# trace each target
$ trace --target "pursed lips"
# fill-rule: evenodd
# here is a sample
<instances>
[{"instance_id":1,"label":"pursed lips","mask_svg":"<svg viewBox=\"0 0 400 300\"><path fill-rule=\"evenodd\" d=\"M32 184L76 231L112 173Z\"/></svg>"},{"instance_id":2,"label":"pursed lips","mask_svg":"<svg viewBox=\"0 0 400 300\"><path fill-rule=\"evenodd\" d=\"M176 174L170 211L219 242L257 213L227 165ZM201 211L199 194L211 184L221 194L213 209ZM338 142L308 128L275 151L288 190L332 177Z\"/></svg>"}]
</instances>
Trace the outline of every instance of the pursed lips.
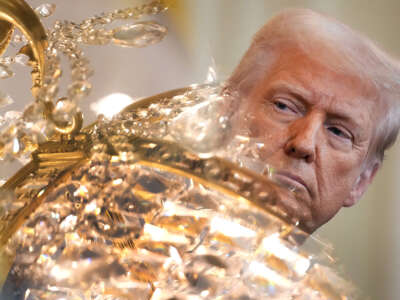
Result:
<instances>
[{"instance_id":1,"label":"pursed lips","mask_svg":"<svg viewBox=\"0 0 400 300\"><path fill-rule=\"evenodd\" d=\"M273 176L278 183L291 187L295 189L295 191L301 189L305 191L311 199L312 194L310 189L306 183L301 177L289 172L285 171L276 171ZM307 203L310 204L312 203Z\"/></svg>"}]
</instances>

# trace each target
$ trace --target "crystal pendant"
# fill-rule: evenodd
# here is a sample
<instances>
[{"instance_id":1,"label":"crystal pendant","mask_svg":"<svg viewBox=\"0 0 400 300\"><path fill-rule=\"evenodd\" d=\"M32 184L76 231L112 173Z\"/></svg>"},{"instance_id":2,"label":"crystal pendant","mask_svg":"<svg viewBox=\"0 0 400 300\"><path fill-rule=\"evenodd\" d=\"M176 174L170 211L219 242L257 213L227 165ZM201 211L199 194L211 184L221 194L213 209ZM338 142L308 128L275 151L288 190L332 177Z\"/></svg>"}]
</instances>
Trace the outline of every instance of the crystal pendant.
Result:
<instances>
[{"instance_id":1,"label":"crystal pendant","mask_svg":"<svg viewBox=\"0 0 400 300\"><path fill-rule=\"evenodd\" d=\"M46 3L39 6L35 9L35 11L39 16L44 17L48 17L52 15L55 12L56 6L55 4L47 3Z\"/></svg>"},{"instance_id":2,"label":"crystal pendant","mask_svg":"<svg viewBox=\"0 0 400 300\"><path fill-rule=\"evenodd\" d=\"M21 65L28 65L30 59L27 55L23 54L20 54L16 55L14 59L16 63L20 64Z\"/></svg>"},{"instance_id":3,"label":"crystal pendant","mask_svg":"<svg viewBox=\"0 0 400 300\"><path fill-rule=\"evenodd\" d=\"M132 47L144 47L153 44L157 43L162 40L165 36L167 32L167 28L155 22L150 21L146 22L135 23L134 25L126 26L118 28L113 31L113 37L112 41L116 44L121 46Z\"/></svg>"},{"instance_id":4,"label":"crystal pendant","mask_svg":"<svg viewBox=\"0 0 400 300\"><path fill-rule=\"evenodd\" d=\"M8 122L13 123L18 122L22 115L22 113L18 111L7 111L4 116L4 119Z\"/></svg>"},{"instance_id":5,"label":"crystal pendant","mask_svg":"<svg viewBox=\"0 0 400 300\"><path fill-rule=\"evenodd\" d=\"M0 79L5 79L10 78L14 76L14 73L10 68L3 64L0 64Z\"/></svg>"},{"instance_id":6,"label":"crystal pendant","mask_svg":"<svg viewBox=\"0 0 400 300\"><path fill-rule=\"evenodd\" d=\"M60 122L71 122L72 119L77 110L77 106L76 103L65 98L66 99L60 99L57 103L53 111L53 117L55 121Z\"/></svg>"},{"instance_id":7,"label":"crystal pendant","mask_svg":"<svg viewBox=\"0 0 400 300\"><path fill-rule=\"evenodd\" d=\"M80 98L88 95L89 94L92 87L90 83L86 81L79 81L72 84L68 87L68 95L70 98L71 99Z\"/></svg>"},{"instance_id":8,"label":"crystal pendant","mask_svg":"<svg viewBox=\"0 0 400 300\"><path fill-rule=\"evenodd\" d=\"M4 57L0 57L0 64L3 65L7 66L11 65L14 61L14 58L10 56L6 56Z\"/></svg>"},{"instance_id":9,"label":"crystal pendant","mask_svg":"<svg viewBox=\"0 0 400 300\"><path fill-rule=\"evenodd\" d=\"M14 43L18 44L22 43L26 44L28 42L24 35L16 34L15 36L14 34L13 41Z\"/></svg>"},{"instance_id":10,"label":"crystal pendant","mask_svg":"<svg viewBox=\"0 0 400 300\"><path fill-rule=\"evenodd\" d=\"M7 94L1 91L0 92L0 108L4 107L5 106L13 103L14 102L12 98Z\"/></svg>"},{"instance_id":11,"label":"crystal pendant","mask_svg":"<svg viewBox=\"0 0 400 300\"><path fill-rule=\"evenodd\" d=\"M185 108L181 114L170 122L170 133L174 138L176 140L186 147L193 150L198 153L201 153L202 157L209 155L214 151L223 146L229 138L231 132L230 128L230 124L225 114L226 110L224 110L224 102L222 98L214 95L205 101L191 107Z\"/></svg>"}]
</instances>

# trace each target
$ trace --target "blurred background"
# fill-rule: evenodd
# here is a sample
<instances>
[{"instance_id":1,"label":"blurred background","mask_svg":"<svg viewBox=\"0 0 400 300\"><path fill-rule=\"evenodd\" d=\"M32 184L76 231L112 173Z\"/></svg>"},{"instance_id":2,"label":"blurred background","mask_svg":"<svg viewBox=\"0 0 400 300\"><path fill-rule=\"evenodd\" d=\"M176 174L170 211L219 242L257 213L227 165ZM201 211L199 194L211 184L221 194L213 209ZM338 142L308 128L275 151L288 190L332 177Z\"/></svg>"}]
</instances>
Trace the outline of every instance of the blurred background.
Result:
<instances>
[{"instance_id":1,"label":"blurred background","mask_svg":"<svg viewBox=\"0 0 400 300\"><path fill-rule=\"evenodd\" d=\"M138 99L172 89L216 79L223 81L232 71L251 42L251 36L272 16L287 7L305 7L331 15L370 37L391 54L400 58L400 40L396 35L399 25L400 1L356 0L234 0L175 0L166 14L152 18L168 27L169 33L161 43L144 48L125 48L109 45L83 48L95 72L92 79L93 91L80 105L85 115L85 125L94 121L98 113L109 115ZM397 198L400 194L400 185L396 183L400 172L400 149L398 144L388 152L384 166L362 200L354 207L344 209L331 221L316 233L320 239L332 245L339 264L344 267L349 278L371 299L398 299L400 294L400 203ZM50 28L55 20L64 19L79 21L105 11L136 5L146 1L124 0L72 0L67 1L55 0L48 2L56 4L56 12L42 21ZM10 110L20 110L32 100L30 93L31 80L28 67L13 65L16 76L0 81L0 91L6 92L14 99L14 103L0 109L0 115ZM5 180L20 167L20 163L2 163L0 165L0 177ZM39 6L44 0L29 0L33 7ZM65 82L70 80L67 74Z\"/></svg>"}]
</instances>

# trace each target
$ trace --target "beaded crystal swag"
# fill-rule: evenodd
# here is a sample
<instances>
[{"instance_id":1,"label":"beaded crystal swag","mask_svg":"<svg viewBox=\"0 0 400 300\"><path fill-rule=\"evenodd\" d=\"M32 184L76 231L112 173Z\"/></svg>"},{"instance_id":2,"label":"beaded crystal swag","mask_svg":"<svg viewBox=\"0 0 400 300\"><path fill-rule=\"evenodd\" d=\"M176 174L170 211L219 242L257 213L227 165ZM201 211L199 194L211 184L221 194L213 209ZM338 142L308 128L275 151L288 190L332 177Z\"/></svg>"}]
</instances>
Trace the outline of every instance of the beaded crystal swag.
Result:
<instances>
[{"instance_id":1,"label":"beaded crystal swag","mask_svg":"<svg viewBox=\"0 0 400 300\"><path fill-rule=\"evenodd\" d=\"M11 159L31 152L41 142L49 138L56 132L66 134L73 130L78 131L77 126L70 126L79 121L80 117L77 112L78 101L88 95L92 87L89 80L93 73L88 60L79 46L80 44L101 45L112 43L123 46L142 47L155 43L161 40L167 32L166 28L153 21L149 22L137 22L133 24L113 29L106 29L105 25L121 20L136 20L146 15L158 14L167 8L160 2L153 2L149 4L132 8L120 9L84 20L79 23L67 21L57 21L47 33L41 32L42 45L46 34L47 38L47 47L43 53L45 63L42 67L34 60L30 58L29 47L24 47L14 56L0 57L0 78L4 79L14 75L9 66L13 63L33 64L33 72L34 84L32 91L34 98L34 103L27 107L20 117L15 113L4 120L11 124L4 124L0 137L2 147L0 153L2 158ZM60 55L65 56L69 62L72 82L68 86L67 95L63 97L58 96L59 83L62 72L60 65ZM55 5L43 4L35 9L39 16L48 17L55 9ZM13 37L13 42L22 42L26 39L18 34ZM3 90L1 102L9 102L10 97ZM54 98L58 100L54 104Z\"/></svg>"}]
</instances>

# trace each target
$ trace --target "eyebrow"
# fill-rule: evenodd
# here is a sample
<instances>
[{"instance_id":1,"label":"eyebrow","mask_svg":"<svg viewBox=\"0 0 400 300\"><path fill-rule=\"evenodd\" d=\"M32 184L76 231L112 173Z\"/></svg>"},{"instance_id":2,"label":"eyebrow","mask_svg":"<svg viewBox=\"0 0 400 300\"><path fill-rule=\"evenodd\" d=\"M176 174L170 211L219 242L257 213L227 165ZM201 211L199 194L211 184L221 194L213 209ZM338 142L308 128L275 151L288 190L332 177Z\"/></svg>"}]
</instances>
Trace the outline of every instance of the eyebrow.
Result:
<instances>
[{"instance_id":1,"label":"eyebrow","mask_svg":"<svg viewBox=\"0 0 400 300\"><path fill-rule=\"evenodd\" d=\"M304 105L305 104L309 103L311 98L311 92L299 86L296 86L288 83L284 81L279 80L271 83L269 90L274 92L279 91L283 91L302 101Z\"/></svg>"},{"instance_id":2,"label":"eyebrow","mask_svg":"<svg viewBox=\"0 0 400 300\"><path fill-rule=\"evenodd\" d=\"M277 92L281 91L289 94L298 100L306 107L313 105L312 96L313 93L304 88L297 84L292 84L282 80L278 80L271 83L269 88L267 92L270 93ZM327 110L326 113L328 117L337 119L342 120L349 123L354 128L361 127L357 120L358 119L353 117L347 113L339 106L332 110Z\"/></svg>"},{"instance_id":3,"label":"eyebrow","mask_svg":"<svg viewBox=\"0 0 400 300\"><path fill-rule=\"evenodd\" d=\"M308 107L312 104L310 100L312 98L311 96L311 92L301 87L293 85L284 81L279 80L271 83L267 91L266 97L277 92L281 92L289 94L292 97L299 101L302 107L302 110L307 110Z\"/></svg>"}]
</instances>

